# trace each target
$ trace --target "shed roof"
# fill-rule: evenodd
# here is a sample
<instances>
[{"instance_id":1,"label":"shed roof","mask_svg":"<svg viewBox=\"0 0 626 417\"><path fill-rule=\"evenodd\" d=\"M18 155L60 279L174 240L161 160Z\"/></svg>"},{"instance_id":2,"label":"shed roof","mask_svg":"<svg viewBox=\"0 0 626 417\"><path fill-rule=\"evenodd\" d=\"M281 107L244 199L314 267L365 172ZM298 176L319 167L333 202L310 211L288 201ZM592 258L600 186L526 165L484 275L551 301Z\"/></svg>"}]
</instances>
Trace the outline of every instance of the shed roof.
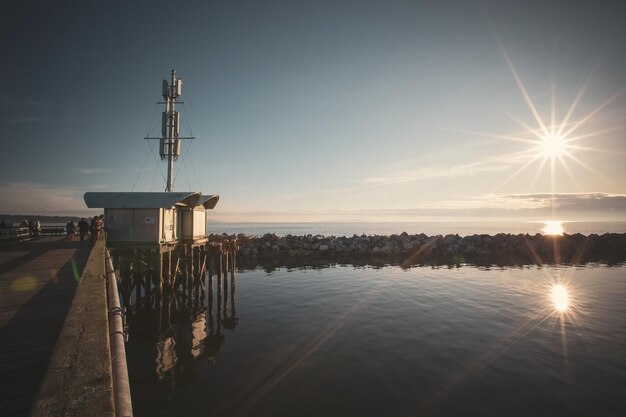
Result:
<instances>
[{"instance_id":1,"label":"shed roof","mask_svg":"<svg viewBox=\"0 0 626 417\"><path fill-rule=\"evenodd\" d=\"M203 205L205 209L213 209L216 205L219 199L219 195L202 195L199 200L197 204L199 205L201 204Z\"/></svg>"},{"instance_id":2,"label":"shed roof","mask_svg":"<svg viewBox=\"0 0 626 417\"><path fill-rule=\"evenodd\" d=\"M168 208L179 205L195 207L201 204L205 205L205 208L213 208L217 203L219 196L204 196L198 192L87 192L83 197L88 208ZM206 203L213 202L207 207Z\"/></svg>"}]
</instances>

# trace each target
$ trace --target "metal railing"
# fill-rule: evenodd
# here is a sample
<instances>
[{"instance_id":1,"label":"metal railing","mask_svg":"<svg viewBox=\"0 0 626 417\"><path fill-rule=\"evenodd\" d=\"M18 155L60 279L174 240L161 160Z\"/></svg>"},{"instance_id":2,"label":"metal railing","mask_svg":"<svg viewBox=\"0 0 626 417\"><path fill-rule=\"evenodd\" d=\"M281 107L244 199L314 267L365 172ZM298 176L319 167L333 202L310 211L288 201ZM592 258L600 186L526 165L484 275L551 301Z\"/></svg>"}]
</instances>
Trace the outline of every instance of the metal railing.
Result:
<instances>
[{"instance_id":1,"label":"metal railing","mask_svg":"<svg viewBox=\"0 0 626 417\"><path fill-rule=\"evenodd\" d=\"M129 380L125 349L125 332L123 320L123 311L120 305L116 274L113 265L111 256L107 248L105 251L105 264L107 284L108 302L109 332L110 337L113 390L116 416L121 417L131 417L133 414Z\"/></svg>"},{"instance_id":2,"label":"metal railing","mask_svg":"<svg viewBox=\"0 0 626 417\"><path fill-rule=\"evenodd\" d=\"M27 227L17 227L10 226L6 227L0 228L0 240L5 241L22 241L27 239L30 237L29 228Z\"/></svg>"}]
</instances>

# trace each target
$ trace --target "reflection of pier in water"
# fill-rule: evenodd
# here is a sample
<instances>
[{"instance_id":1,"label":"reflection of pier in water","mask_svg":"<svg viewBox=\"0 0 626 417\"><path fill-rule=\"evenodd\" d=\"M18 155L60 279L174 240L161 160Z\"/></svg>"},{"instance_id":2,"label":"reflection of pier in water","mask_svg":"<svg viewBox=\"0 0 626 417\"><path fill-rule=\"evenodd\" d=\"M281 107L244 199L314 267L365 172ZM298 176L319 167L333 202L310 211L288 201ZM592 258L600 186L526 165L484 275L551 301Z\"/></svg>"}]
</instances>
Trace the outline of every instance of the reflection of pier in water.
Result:
<instances>
[{"instance_id":1,"label":"reflection of pier in water","mask_svg":"<svg viewBox=\"0 0 626 417\"><path fill-rule=\"evenodd\" d=\"M227 245L209 245L193 248L180 255L172 267L174 272L170 285L158 286L158 264L150 251L121 252L113 255L117 262L121 280L120 291L126 313L128 332L127 353L131 383L140 383L152 381L171 381L172 386L182 387L194 383L197 377L198 361L214 363L225 341L223 330L234 331L238 323L235 298L236 288L236 244ZM165 270L169 270L166 256L166 261Z\"/></svg>"}]
</instances>

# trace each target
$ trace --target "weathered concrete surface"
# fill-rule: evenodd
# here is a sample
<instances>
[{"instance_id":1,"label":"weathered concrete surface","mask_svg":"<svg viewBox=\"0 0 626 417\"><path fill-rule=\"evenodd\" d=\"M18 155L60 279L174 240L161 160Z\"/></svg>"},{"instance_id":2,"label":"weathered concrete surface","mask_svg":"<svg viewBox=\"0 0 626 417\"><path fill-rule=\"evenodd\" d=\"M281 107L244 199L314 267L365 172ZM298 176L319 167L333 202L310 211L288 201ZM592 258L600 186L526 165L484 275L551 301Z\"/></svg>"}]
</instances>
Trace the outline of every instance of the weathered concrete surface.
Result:
<instances>
[{"instance_id":1,"label":"weathered concrete surface","mask_svg":"<svg viewBox=\"0 0 626 417\"><path fill-rule=\"evenodd\" d=\"M38 394L31 416L114 416L114 411L106 298L106 284L104 272L104 241L99 240L93 250L82 275L71 306Z\"/></svg>"},{"instance_id":2,"label":"weathered concrete surface","mask_svg":"<svg viewBox=\"0 0 626 417\"><path fill-rule=\"evenodd\" d=\"M70 306L82 272L89 256L90 248L86 242L70 241L60 237L46 237L26 242L0 246L0 416L26 416L33 404Z\"/></svg>"}]
</instances>

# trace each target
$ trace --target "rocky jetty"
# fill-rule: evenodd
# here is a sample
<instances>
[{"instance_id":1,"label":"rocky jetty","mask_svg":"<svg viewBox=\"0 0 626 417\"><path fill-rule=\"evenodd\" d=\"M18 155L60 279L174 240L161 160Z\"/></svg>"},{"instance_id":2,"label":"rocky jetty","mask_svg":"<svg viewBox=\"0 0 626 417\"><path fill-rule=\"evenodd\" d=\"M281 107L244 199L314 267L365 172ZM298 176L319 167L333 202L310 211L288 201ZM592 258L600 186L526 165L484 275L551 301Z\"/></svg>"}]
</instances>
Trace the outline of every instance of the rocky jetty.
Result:
<instances>
[{"instance_id":1,"label":"rocky jetty","mask_svg":"<svg viewBox=\"0 0 626 417\"><path fill-rule=\"evenodd\" d=\"M565 234L561 236L518 234L474 235L462 237L458 235L432 236L402 233L389 236L369 235L355 235L348 237L313 235L296 236L292 235L280 236L268 234L262 236L234 235L210 235L210 241L217 242L236 238L239 248L237 261L240 267L272 266L296 267L310 265L344 264L367 265L399 265L406 267L417 265L454 265L469 264L485 266L535 265L550 264L581 264L592 262L614 264L626 261L626 234L607 234L599 235Z\"/></svg>"}]
</instances>

